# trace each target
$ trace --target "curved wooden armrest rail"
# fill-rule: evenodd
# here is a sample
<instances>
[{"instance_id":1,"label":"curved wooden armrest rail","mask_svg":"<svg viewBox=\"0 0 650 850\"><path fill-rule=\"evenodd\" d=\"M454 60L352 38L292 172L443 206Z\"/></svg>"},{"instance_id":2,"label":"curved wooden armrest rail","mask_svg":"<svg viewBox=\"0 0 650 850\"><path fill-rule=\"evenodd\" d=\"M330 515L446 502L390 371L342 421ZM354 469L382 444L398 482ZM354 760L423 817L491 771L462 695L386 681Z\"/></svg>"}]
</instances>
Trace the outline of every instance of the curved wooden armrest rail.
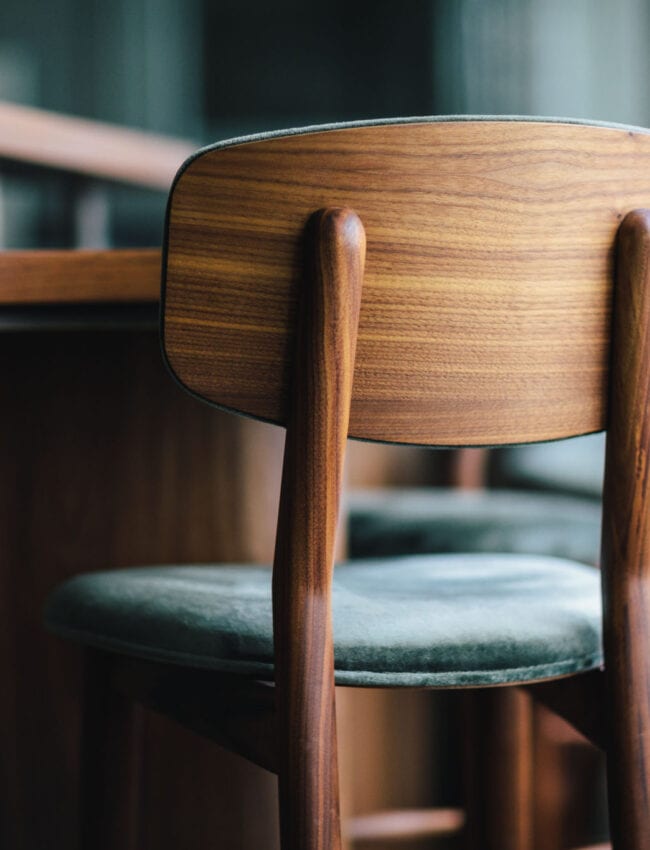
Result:
<instances>
[{"instance_id":1,"label":"curved wooden armrest rail","mask_svg":"<svg viewBox=\"0 0 650 850\"><path fill-rule=\"evenodd\" d=\"M160 249L129 249L125 250L74 250L16 251L0 252L0 305L16 305L133 302L157 302L159 298L161 255Z\"/></svg>"},{"instance_id":2,"label":"curved wooden armrest rail","mask_svg":"<svg viewBox=\"0 0 650 850\"><path fill-rule=\"evenodd\" d=\"M191 141L166 137L151 133L119 127L106 123L68 116L14 104L0 102L0 159L8 159L62 170L100 179L121 182L158 190L167 191L178 168L197 146Z\"/></svg>"}]
</instances>

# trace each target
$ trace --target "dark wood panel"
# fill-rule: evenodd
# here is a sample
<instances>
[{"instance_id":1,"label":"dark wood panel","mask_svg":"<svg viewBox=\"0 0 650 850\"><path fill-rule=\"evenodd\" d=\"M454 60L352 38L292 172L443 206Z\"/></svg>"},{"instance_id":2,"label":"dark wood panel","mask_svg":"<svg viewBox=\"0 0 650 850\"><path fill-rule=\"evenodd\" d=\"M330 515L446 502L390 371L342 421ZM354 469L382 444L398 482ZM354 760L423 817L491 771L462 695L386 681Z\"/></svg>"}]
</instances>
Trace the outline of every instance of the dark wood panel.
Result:
<instances>
[{"instance_id":1,"label":"dark wood panel","mask_svg":"<svg viewBox=\"0 0 650 850\"><path fill-rule=\"evenodd\" d=\"M229 416L196 403L173 384L161 363L157 333L4 334L0 339L0 361L5 367L0 393L3 415L0 430L0 622L0 664L7 678L0 707L0 846L20 850L76 849L79 790L78 774L82 687L80 650L46 634L41 624L43 602L54 585L75 572L138 564L197 562L216 560L271 560L284 435L282 430ZM156 715L146 714L140 847L146 850L180 847L198 850L220 835L225 846L272 848L277 829L276 780L271 776Z\"/></svg>"},{"instance_id":2,"label":"dark wood panel","mask_svg":"<svg viewBox=\"0 0 650 850\"><path fill-rule=\"evenodd\" d=\"M341 850L331 593L338 522L365 257L366 234L356 214L348 209L328 209L317 212L307 226L308 267L301 303L292 380L292 403L287 432L273 573L273 613L276 695L278 716L280 819L283 850Z\"/></svg>"},{"instance_id":3,"label":"dark wood panel","mask_svg":"<svg viewBox=\"0 0 650 850\"><path fill-rule=\"evenodd\" d=\"M650 512L648 505L650 438L649 406L650 402L650 210L641 210L628 215L620 228L618 266L613 329L613 360L610 404L610 428L607 441L603 509L602 556L605 667L609 708L608 765L611 834L616 850L633 850L650 847L650 709L650 655L648 651L650 640Z\"/></svg>"}]
</instances>

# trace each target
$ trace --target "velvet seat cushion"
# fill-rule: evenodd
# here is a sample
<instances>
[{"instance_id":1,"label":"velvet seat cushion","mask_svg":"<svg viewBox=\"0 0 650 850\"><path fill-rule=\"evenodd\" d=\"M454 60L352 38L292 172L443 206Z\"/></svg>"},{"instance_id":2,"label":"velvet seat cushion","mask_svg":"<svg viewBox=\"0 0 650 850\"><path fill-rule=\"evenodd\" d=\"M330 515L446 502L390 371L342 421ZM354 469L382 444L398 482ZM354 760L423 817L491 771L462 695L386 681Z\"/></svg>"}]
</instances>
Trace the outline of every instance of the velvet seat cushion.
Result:
<instances>
[{"instance_id":1,"label":"velvet seat cushion","mask_svg":"<svg viewBox=\"0 0 650 850\"><path fill-rule=\"evenodd\" d=\"M363 686L453 686L524 682L591 669L602 664L599 579L596 570L573 562L536 556L500 555L446 555L358 561L336 567L333 591L336 680L340 684ZM136 568L77 576L61 586L49 600L46 618L51 631L91 646L151 659L266 678L273 676L271 593L270 568L230 565Z\"/></svg>"},{"instance_id":2,"label":"velvet seat cushion","mask_svg":"<svg viewBox=\"0 0 650 850\"><path fill-rule=\"evenodd\" d=\"M348 529L348 551L351 558L458 552L522 553L563 557L593 565L599 561L601 514L600 505L593 500L553 494L501 490L479 491L453 491L441 488L419 488L415 489L377 489L353 492L347 499Z\"/></svg>"}]
</instances>

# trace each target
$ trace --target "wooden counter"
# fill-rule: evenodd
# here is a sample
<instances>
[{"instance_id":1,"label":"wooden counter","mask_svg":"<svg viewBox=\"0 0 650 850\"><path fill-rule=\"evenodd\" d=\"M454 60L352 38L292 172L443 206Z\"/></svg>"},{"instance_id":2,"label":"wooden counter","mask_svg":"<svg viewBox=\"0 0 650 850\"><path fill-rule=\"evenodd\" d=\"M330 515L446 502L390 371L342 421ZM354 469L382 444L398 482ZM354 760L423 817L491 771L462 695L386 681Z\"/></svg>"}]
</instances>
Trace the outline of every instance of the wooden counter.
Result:
<instances>
[{"instance_id":1,"label":"wooden counter","mask_svg":"<svg viewBox=\"0 0 650 850\"><path fill-rule=\"evenodd\" d=\"M272 554L283 439L282 430L220 413L192 400L169 378L161 359L156 323L159 252L155 251L132 256L129 252L98 258L105 273L95 276L89 255L45 255L25 257L24 274L16 274L18 256L0 255L0 327L9 332L0 333L0 406L2 411L0 449L0 597L2 633L0 662L9 675L0 709L0 846L17 850L77 848L79 734L81 711L80 651L46 634L41 623L44 599L57 583L76 572L140 564L251 560L268 561ZM276 778L149 713L143 716L140 848L202 848L216 840L222 847L273 848L276 807Z\"/></svg>"}]
</instances>

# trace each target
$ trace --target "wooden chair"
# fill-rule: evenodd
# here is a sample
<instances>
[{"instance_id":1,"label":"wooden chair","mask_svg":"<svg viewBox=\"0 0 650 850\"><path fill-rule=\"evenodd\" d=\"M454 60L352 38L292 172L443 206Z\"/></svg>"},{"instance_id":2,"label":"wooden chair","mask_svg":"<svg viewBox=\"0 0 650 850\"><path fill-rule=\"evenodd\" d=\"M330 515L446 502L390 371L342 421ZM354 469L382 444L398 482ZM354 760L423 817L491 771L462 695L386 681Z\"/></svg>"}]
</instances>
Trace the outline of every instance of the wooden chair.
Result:
<instances>
[{"instance_id":1,"label":"wooden chair","mask_svg":"<svg viewBox=\"0 0 650 850\"><path fill-rule=\"evenodd\" d=\"M179 381L198 397L222 407L288 427L273 577L264 568L217 566L130 569L76 577L51 598L46 618L52 631L90 646L86 840L106 847L130 810L116 739L104 737L108 688L148 704L279 774L282 848L330 850L340 846L334 708L334 682L356 686L455 687L522 686L608 750L612 833L615 850L650 848L650 815L647 796L650 750L647 560L650 555L645 498L649 431L647 419L650 211L650 136L645 131L565 122L420 119L257 136L208 148L186 163L171 190L165 249L163 335L167 361ZM594 571L570 561L513 555L424 556L345 565L332 572L344 450L347 437L436 446L491 445L558 439L608 428L608 441L603 527L603 666L599 580ZM114 783L112 799L96 776L103 761ZM479 847L498 846L499 837L477 837Z\"/></svg>"}]
</instances>

